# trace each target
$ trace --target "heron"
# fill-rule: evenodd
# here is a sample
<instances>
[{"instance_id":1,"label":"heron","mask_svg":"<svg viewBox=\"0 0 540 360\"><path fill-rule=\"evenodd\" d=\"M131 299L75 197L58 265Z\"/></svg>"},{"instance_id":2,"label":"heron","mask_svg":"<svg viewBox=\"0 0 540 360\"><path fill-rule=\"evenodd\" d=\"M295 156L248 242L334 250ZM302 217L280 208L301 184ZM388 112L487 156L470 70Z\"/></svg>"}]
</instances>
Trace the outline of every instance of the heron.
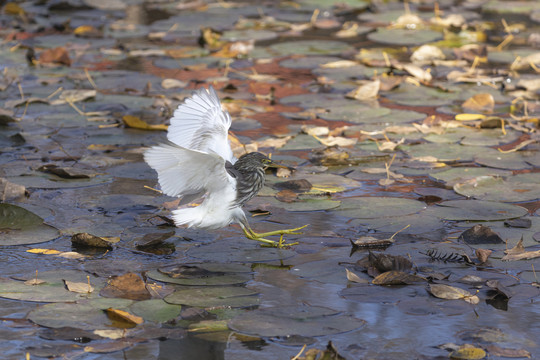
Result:
<instances>
[{"instance_id":1,"label":"heron","mask_svg":"<svg viewBox=\"0 0 540 360\"><path fill-rule=\"evenodd\" d=\"M153 146L144 152L144 158L147 164L157 172L159 184L163 193L173 197L182 197L179 208L172 211L172 217L176 226L209 230L213 230L225 227L234 222L239 224L246 238L258 241L263 245L280 248L298 244L285 242L283 238L285 234L297 235L306 225L296 228L257 233L250 227L242 206L260 191L265 181L265 169L269 167L284 167L259 152L246 153L237 159L233 154L228 137L228 132L231 125L231 118L228 112L222 109L219 97L211 85L208 89L203 87L198 90L174 111L167 133L167 142ZM197 199L203 199L199 206L189 207L185 206ZM279 241L266 239L270 236L280 236Z\"/></svg>"}]
</instances>

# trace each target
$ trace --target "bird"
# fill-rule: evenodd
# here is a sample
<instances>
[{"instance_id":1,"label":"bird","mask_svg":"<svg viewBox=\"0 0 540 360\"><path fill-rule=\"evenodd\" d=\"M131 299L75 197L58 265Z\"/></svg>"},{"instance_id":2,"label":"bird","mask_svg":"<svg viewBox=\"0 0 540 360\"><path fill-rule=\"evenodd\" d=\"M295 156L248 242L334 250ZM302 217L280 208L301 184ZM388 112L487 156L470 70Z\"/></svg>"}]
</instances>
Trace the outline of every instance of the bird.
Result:
<instances>
[{"instance_id":1,"label":"bird","mask_svg":"<svg viewBox=\"0 0 540 360\"><path fill-rule=\"evenodd\" d=\"M223 228L235 222L239 224L246 238L261 242L261 245L281 248L298 244L285 242L283 238L285 234L301 234L300 230L309 225L296 228L257 233L250 227L242 206L261 190L265 181L265 169L269 167L286 167L275 162L260 152L251 152L243 155L237 159L233 154L228 137L228 132L232 121L228 112L223 110L218 96L213 87L209 85L208 89L201 87L174 110L167 132L167 141L151 147L144 152L144 161L156 171L161 189L164 194L174 197L182 197L179 208L172 211L172 217L176 226L212 230ZM184 206L202 198L202 202L198 206L190 207ZM270 240L266 237L280 235L279 241Z\"/></svg>"}]
</instances>

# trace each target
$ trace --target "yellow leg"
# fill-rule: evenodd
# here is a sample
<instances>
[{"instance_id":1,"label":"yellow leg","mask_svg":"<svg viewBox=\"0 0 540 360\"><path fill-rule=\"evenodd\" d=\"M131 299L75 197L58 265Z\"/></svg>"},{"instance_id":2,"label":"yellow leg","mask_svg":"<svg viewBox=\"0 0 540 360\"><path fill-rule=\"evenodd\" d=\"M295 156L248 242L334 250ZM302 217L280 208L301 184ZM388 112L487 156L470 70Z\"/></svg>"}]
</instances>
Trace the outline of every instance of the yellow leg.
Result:
<instances>
[{"instance_id":1,"label":"yellow leg","mask_svg":"<svg viewBox=\"0 0 540 360\"><path fill-rule=\"evenodd\" d=\"M259 233L254 232L249 226L245 226L242 224L240 224L245 235L249 239L262 242L265 244L262 246L267 246L281 248L298 244L298 242L290 243L284 243L283 238L284 234L291 234L296 235L302 233L298 231L308 226L308 225L292 229L288 229L272 231L271 232ZM266 236L280 235L280 240L278 242L271 240L265 239Z\"/></svg>"}]
</instances>

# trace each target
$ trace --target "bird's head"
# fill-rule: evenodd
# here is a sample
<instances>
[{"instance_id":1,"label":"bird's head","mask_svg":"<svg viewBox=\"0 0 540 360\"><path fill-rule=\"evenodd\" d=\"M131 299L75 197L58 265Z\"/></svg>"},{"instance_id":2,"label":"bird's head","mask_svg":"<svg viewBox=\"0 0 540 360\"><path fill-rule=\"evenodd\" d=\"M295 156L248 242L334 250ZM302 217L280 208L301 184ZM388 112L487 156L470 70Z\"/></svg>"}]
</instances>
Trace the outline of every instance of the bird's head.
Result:
<instances>
[{"instance_id":1,"label":"bird's head","mask_svg":"<svg viewBox=\"0 0 540 360\"><path fill-rule=\"evenodd\" d=\"M264 169L269 167L280 168L288 168L285 166L277 163L273 161L265 155L261 153L257 152L250 152L252 153L245 154L239 158L237 162L235 163L235 167L239 166L243 167L258 168L262 168Z\"/></svg>"}]
</instances>

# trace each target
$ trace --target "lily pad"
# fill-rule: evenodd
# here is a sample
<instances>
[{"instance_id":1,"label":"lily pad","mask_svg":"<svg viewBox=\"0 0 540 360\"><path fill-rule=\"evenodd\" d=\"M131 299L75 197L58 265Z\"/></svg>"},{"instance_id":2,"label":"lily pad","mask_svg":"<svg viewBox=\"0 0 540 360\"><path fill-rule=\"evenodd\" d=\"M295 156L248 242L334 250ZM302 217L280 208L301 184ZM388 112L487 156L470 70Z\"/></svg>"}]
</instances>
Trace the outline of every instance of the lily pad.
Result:
<instances>
[{"instance_id":1,"label":"lily pad","mask_svg":"<svg viewBox=\"0 0 540 360\"><path fill-rule=\"evenodd\" d=\"M479 164L495 168L511 170L518 170L531 168L531 166L526 162L526 158L523 157L520 152L507 153L495 152L489 152L480 154L474 157L474 161Z\"/></svg>"},{"instance_id":2,"label":"lily pad","mask_svg":"<svg viewBox=\"0 0 540 360\"><path fill-rule=\"evenodd\" d=\"M213 307L230 307L243 308L258 305L260 299L256 296L257 292L241 287L225 286L227 287L214 287L194 288L182 290L178 290L163 299L170 304L178 304L204 308Z\"/></svg>"},{"instance_id":3,"label":"lily pad","mask_svg":"<svg viewBox=\"0 0 540 360\"><path fill-rule=\"evenodd\" d=\"M192 248L186 252L189 256L207 261L224 262L236 262L249 263L264 262L287 259L296 255L296 252L287 249L267 248L260 247L255 241L239 240L235 238L230 241L221 240L221 241Z\"/></svg>"},{"instance_id":4,"label":"lily pad","mask_svg":"<svg viewBox=\"0 0 540 360\"><path fill-rule=\"evenodd\" d=\"M446 162L457 161L461 162L472 161L479 152L479 147L466 146L455 144L448 144L444 146L434 143L424 143L426 144L410 145L401 145L401 149L407 153L412 157L418 157L431 156L436 157L439 161ZM490 154L498 153L497 150L489 148L482 148L482 151L486 154Z\"/></svg>"},{"instance_id":5,"label":"lily pad","mask_svg":"<svg viewBox=\"0 0 540 360\"><path fill-rule=\"evenodd\" d=\"M383 197L363 197L359 198L353 198L343 199L340 207L334 211L336 214L353 218L370 219L374 219L382 217L391 217L402 216L416 213L421 211L427 207L424 203L414 200L401 198Z\"/></svg>"},{"instance_id":6,"label":"lily pad","mask_svg":"<svg viewBox=\"0 0 540 360\"><path fill-rule=\"evenodd\" d=\"M217 285L228 285L241 284L246 282L250 280L251 276L248 274L232 274L222 273L217 275L206 277L182 278L183 277L174 278L167 275L156 270L152 270L147 272L147 276L152 279L158 281L182 285L202 286Z\"/></svg>"},{"instance_id":7,"label":"lily pad","mask_svg":"<svg viewBox=\"0 0 540 360\"><path fill-rule=\"evenodd\" d=\"M415 30L403 29L389 29L379 28L374 32L368 34L367 38L372 41L379 43L391 45L408 46L414 46L436 41L443 39L443 35L441 32L424 29Z\"/></svg>"},{"instance_id":8,"label":"lily pad","mask_svg":"<svg viewBox=\"0 0 540 360\"><path fill-rule=\"evenodd\" d=\"M136 302L130 306L130 310L136 315L142 317L145 321L149 321L161 323L169 321L179 316L181 311L181 305L170 304L166 302L161 299L151 299Z\"/></svg>"},{"instance_id":9,"label":"lily pad","mask_svg":"<svg viewBox=\"0 0 540 360\"><path fill-rule=\"evenodd\" d=\"M353 52L354 48L346 43L344 42L328 40L303 40L299 41L280 42L270 46L269 50L277 56L304 55L326 55L341 54L347 52Z\"/></svg>"},{"instance_id":10,"label":"lily pad","mask_svg":"<svg viewBox=\"0 0 540 360\"><path fill-rule=\"evenodd\" d=\"M508 176L512 175L512 172L504 170L494 169L489 168L469 167L454 167L449 169L429 174L429 176L435 179L435 180L444 182L448 186L453 187L455 184L464 182L468 180L476 178L482 176Z\"/></svg>"},{"instance_id":11,"label":"lily pad","mask_svg":"<svg viewBox=\"0 0 540 360\"><path fill-rule=\"evenodd\" d=\"M14 205L4 203L0 203L0 246L13 245L34 244L49 241L59 236L58 230L50 226L43 223L43 219L37 215L21 207Z\"/></svg>"},{"instance_id":12,"label":"lily pad","mask_svg":"<svg viewBox=\"0 0 540 360\"><path fill-rule=\"evenodd\" d=\"M40 302L56 302L75 301L78 299L85 298L89 296L94 296L91 294L80 294L66 290L64 283L60 282L52 283L45 283L37 285L27 285L22 281L6 280L1 282L0 283L0 297L17 300Z\"/></svg>"},{"instance_id":13,"label":"lily pad","mask_svg":"<svg viewBox=\"0 0 540 360\"><path fill-rule=\"evenodd\" d=\"M527 209L520 206L498 202L477 200L449 200L441 203L432 208L433 212L430 214L446 220L490 221L511 219L526 215L528 213Z\"/></svg>"},{"instance_id":14,"label":"lily pad","mask_svg":"<svg viewBox=\"0 0 540 360\"><path fill-rule=\"evenodd\" d=\"M271 337L282 337L291 335L302 336L320 336L337 334L357 329L364 325L366 321L355 318L348 314L338 312L328 308L313 306L281 306L273 308L259 309L239 316L233 319L229 323L229 328L237 332L254 336Z\"/></svg>"},{"instance_id":15,"label":"lily pad","mask_svg":"<svg viewBox=\"0 0 540 360\"><path fill-rule=\"evenodd\" d=\"M71 327L86 330L107 329L111 329L112 323L103 310L108 308L125 309L134 302L132 300L122 299L94 299L92 300L82 301L75 303L56 303L44 305L33 310L29 313L27 318L31 321L39 325L52 328Z\"/></svg>"},{"instance_id":16,"label":"lily pad","mask_svg":"<svg viewBox=\"0 0 540 360\"><path fill-rule=\"evenodd\" d=\"M477 199L484 200L510 202L519 202L536 200L540 198L540 183L523 183L516 181L507 181L499 177L487 176L482 176L454 185L454 190L459 194Z\"/></svg>"}]
</instances>

